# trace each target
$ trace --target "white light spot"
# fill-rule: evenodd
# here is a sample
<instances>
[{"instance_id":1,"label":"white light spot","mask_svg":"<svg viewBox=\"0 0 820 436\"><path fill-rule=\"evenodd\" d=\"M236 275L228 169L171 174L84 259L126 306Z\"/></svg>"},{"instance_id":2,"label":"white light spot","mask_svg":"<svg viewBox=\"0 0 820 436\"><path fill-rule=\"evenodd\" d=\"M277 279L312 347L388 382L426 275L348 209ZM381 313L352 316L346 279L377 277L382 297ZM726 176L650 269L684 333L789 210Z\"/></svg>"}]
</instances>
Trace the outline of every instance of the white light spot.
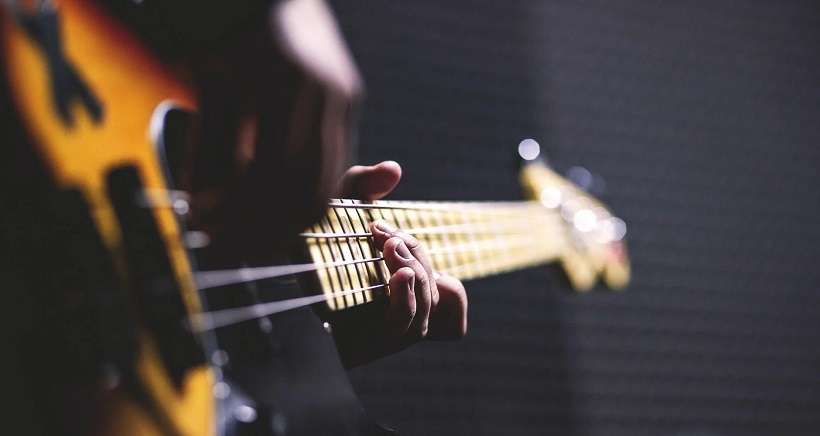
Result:
<instances>
[{"instance_id":1,"label":"white light spot","mask_svg":"<svg viewBox=\"0 0 820 436\"><path fill-rule=\"evenodd\" d=\"M210 243L210 238L207 233L200 231L189 231L184 234L183 241L187 248L192 249L197 249L207 247Z\"/></svg>"},{"instance_id":2,"label":"white light spot","mask_svg":"<svg viewBox=\"0 0 820 436\"><path fill-rule=\"evenodd\" d=\"M273 326L271 322L267 317L262 317L264 318L260 318L258 323L260 330L264 333L268 333L272 332L273 328Z\"/></svg>"},{"instance_id":3,"label":"white light spot","mask_svg":"<svg viewBox=\"0 0 820 436\"><path fill-rule=\"evenodd\" d=\"M625 222L621 219L617 217L612 217L608 220L613 229L612 240L614 241L618 241L622 240L625 236L627 232L627 227Z\"/></svg>"},{"instance_id":4,"label":"white light spot","mask_svg":"<svg viewBox=\"0 0 820 436\"><path fill-rule=\"evenodd\" d=\"M531 139L524 139L519 143L518 148L518 152L522 159L530 161L536 159L540 153L540 145L535 140Z\"/></svg>"},{"instance_id":5,"label":"white light spot","mask_svg":"<svg viewBox=\"0 0 820 436\"><path fill-rule=\"evenodd\" d=\"M231 388L227 383L223 382L219 382L213 385L213 394L215 398L220 399L224 399L229 396L231 392Z\"/></svg>"},{"instance_id":6,"label":"white light spot","mask_svg":"<svg viewBox=\"0 0 820 436\"><path fill-rule=\"evenodd\" d=\"M245 423L250 423L256 420L257 416L257 412L253 407L246 405L241 405L234 409L234 417L239 421Z\"/></svg>"},{"instance_id":7,"label":"white light spot","mask_svg":"<svg viewBox=\"0 0 820 436\"><path fill-rule=\"evenodd\" d=\"M597 225L597 218L595 214L591 210L587 209L581 209L573 214L573 223L577 230L585 233L594 230Z\"/></svg>"},{"instance_id":8,"label":"white light spot","mask_svg":"<svg viewBox=\"0 0 820 436\"><path fill-rule=\"evenodd\" d=\"M190 209L190 206L187 200L179 198L172 201L172 207L175 213L179 215L184 215L188 213Z\"/></svg>"},{"instance_id":9,"label":"white light spot","mask_svg":"<svg viewBox=\"0 0 820 436\"><path fill-rule=\"evenodd\" d=\"M572 221L576 212L583 207L582 202L576 197L574 198L570 198L563 201L560 206L561 206L560 212L563 219L568 222Z\"/></svg>"},{"instance_id":10,"label":"white light spot","mask_svg":"<svg viewBox=\"0 0 820 436\"><path fill-rule=\"evenodd\" d=\"M229 357L228 353L224 350L218 349L213 352L211 356L211 360L214 365L219 366L223 366L227 365L229 361Z\"/></svg>"},{"instance_id":11,"label":"white light spot","mask_svg":"<svg viewBox=\"0 0 820 436\"><path fill-rule=\"evenodd\" d=\"M560 189L556 187L552 186L548 186L543 189L540 194L540 202L546 207L552 209L556 208L561 205L562 199L562 193Z\"/></svg>"},{"instance_id":12,"label":"white light spot","mask_svg":"<svg viewBox=\"0 0 820 436\"><path fill-rule=\"evenodd\" d=\"M602 219L599 223L596 233L596 242L600 244L606 244L612 242L614 239L615 231L613 223L611 219Z\"/></svg>"}]
</instances>

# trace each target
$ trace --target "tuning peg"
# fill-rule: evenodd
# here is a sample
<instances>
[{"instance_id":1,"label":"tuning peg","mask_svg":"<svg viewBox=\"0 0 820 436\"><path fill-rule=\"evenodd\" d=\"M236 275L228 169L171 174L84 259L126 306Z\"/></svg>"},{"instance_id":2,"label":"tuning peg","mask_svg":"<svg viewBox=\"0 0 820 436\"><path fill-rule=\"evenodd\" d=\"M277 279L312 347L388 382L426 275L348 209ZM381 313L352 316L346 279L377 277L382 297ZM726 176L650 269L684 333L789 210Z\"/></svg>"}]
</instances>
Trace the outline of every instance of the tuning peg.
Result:
<instances>
[{"instance_id":1,"label":"tuning peg","mask_svg":"<svg viewBox=\"0 0 820 436\"><path fill-rule=\"evenodd\" d=\"M533 139L528 138L521 141L518 146L518 154L523 160L530 161L537 159L540 155L541 151L539 143Z\"/></svg>"},{"instance_id":2,"label":"tuning peg","mask_svg":"<svg viewBox=\"0 0 820 436\"><path fill-rule=\"evenodd\" d=\"M547 166L551 166L546 154L538 142L534 139L530 138L526 138L519 142L517 150L520 159L520 163L525 164L539 162Z\"/></svg>"}]
</instances>

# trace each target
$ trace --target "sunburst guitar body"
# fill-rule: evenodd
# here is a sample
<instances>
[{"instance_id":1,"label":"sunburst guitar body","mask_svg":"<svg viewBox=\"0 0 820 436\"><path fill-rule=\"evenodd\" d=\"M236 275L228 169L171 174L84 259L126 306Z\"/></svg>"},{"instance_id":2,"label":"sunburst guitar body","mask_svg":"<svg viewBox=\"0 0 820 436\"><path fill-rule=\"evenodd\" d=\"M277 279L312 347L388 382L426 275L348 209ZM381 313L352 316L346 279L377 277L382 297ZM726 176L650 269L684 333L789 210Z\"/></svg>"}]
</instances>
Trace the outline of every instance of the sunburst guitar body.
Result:
<instances>
[{"instance_id":1,"label":"sunburst guitar body","mask_svg":"<svg viewBox=\"0 0 820 436\"><path fill-rule=\"evenodd\" d=\"M579 188L537 161L527 161L520 174L529 202L411 202L332 200L327 215L300 235L302 264L198 272L182 235L186 235L177 202L164 152L163 126L165 114L196 110L195 92L135 36L91 1L67 0L25 7L12 1L0 10L0 43L6 103L25 143L20 150L31 151L54 193L42 225L22 222L35 236L30 239L53 245L40 267L36 258L18 262L53 278L33 277L27 298L49 308L32 326L49 345L33 340L27 346L58 349L40 360L35 351L33 377L44 376L31 396L44 395L48 420L39 433L114 435L209 435L223 433L227 420L243 421L242 410L254 411L244 419L272 427L264 434L275 434L287 424L289 434L316 434L315 428L334 429L333 434L373 434L347 379L327 330L339 341L340 312L384 303L389 292L389 273L367 227L375 219L387 220L413 234L429 247L434 269L467 280L553 262L561 264L571 285L578 290L592 289L599 278L612 289L626 286L630 273L624 242L625 224ZM263 301L241 307L205 308L199 290L275 278L287 278L304 273L302 287L292 299L276 291L274 301ZM282 312L299 317L309 328L293 328L284 316L282 329L263 329L265 344L277 335L292 348L265 360L238 360L249 340L240 325ZM282 43L306 66L326 53L311 56L313 35L304 35L303 15L327 16L314 2L289 2L294 8L278 11L282 27L291 31ZM230 419L224 411L226 380L236 374L260 408L233 407ZM321 105L302 114L345 114L341 90L356 88L342 79ZM306 132L320 131L323 144L329 123L312 124L294 116ZM233 328L236 341L216 347L217 329ZM350 425L315 426L335 414ZM322 306L324 324L318 324L309 306ZM322 74L313 74L304 89L312 91ZM337 153L327 152L323 159L340 166ZM337 61L339 71L353 71L349 64ZM70 379L61 390L47 385ZM232 355L230 368L219 362ZM322 346L319 353L301 345ZM60 365L62 373L45 374ZM261 434L254 427L242 434ZM325 390L315 396L313 385ZM289 135L290 139L317 135Z\"/></svg>"},{"instance_id":2,"label":"sunburst guitar body","mask_svg":"<svg viewBox=\"0 0 820 436\"><path fill-rule=\"evenodd\" d=\"M172 350L157 337L157 331L199 309L199 301L193 284L188 257L179 237L180 229L171 209L150 198L153 193L164 193L167 185L152 142L151 119L162 102L169 99L186 108L196 104L189 92L164 65L155 60L142 44L89 1L60 1L51 13L7 7L2 13L2 51L8 88L29 139L46 166L58 189L78 193L105 249L110 253L117 284L128 290L128 300L138 302L137 310L113 316L135 318L133 364L126 368L111 367L109 362L101 362L101 411L92 431L102 435L144 435L159 434L214 435L213 376L203 357L197 355L197 339L180 322L171 335L183 341L172 346L187 349L184 353ZM149 307L164 301L175 310ZM143 316L155 310L168 314ZM150 263L137 258L151 255ZM145 293L161 294L146 298Z\"/></svg>"}]
</instances>

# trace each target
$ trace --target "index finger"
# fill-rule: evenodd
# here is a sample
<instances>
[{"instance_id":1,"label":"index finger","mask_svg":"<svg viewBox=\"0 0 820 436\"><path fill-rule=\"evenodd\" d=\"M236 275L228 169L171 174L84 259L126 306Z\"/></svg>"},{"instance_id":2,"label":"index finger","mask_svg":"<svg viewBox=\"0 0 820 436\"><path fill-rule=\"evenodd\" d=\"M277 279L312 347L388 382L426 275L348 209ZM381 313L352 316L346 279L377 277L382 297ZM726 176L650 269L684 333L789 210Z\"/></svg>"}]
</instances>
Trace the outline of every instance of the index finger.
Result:
<instances>
[{"instance_id":1,"label":"index finger","mask_svg":"<svg viewBox=\"0 0 820 436\"><path fill-rule=\"evenodd\" d=\"M399 237L405 244L413 256L417 259L424 269L429 277L434 277L434 272L432 267L432 263L423 245L419 240L408 233L400 230L383 220L378 220L371 224L371 231L373 235L376 247L382 250L385 242L392 237ZM435 280L431 280L430 288L433 308L439 302L439 294Z\"/></svg>"}]
</instances>

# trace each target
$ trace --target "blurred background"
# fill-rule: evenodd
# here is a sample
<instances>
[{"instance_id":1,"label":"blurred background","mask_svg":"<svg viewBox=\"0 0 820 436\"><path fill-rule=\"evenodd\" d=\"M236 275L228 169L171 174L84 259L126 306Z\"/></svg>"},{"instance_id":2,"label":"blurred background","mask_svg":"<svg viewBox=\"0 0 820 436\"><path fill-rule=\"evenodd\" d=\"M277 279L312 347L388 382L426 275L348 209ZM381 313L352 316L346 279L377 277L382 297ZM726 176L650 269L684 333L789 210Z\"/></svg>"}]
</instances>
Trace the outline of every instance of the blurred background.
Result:
<instances>
[{"instance_id":1,"label":"blurred background","mask_svg":"<svg viewBox=\"0 0 820 436\"><path fill-rule=\"evenodd\" d=\"M507 200L520 198L515 149L521 139L536 138L558 171L580 164L605 180L604 201L628 223L635 281L625 293L597 292L580 295L569 292L556 268L540 268L469 283L471 330L461 343L426 343L353 372L353 382L371 415L409 435L820 435L820 188L820 6L814 1L726 1L698 2L620 1L394 1L336 0L331 3L369 86L360 135L360 162L395 159L405 167L404 179L393 199Z\"/></svg>"}]
</instances>

